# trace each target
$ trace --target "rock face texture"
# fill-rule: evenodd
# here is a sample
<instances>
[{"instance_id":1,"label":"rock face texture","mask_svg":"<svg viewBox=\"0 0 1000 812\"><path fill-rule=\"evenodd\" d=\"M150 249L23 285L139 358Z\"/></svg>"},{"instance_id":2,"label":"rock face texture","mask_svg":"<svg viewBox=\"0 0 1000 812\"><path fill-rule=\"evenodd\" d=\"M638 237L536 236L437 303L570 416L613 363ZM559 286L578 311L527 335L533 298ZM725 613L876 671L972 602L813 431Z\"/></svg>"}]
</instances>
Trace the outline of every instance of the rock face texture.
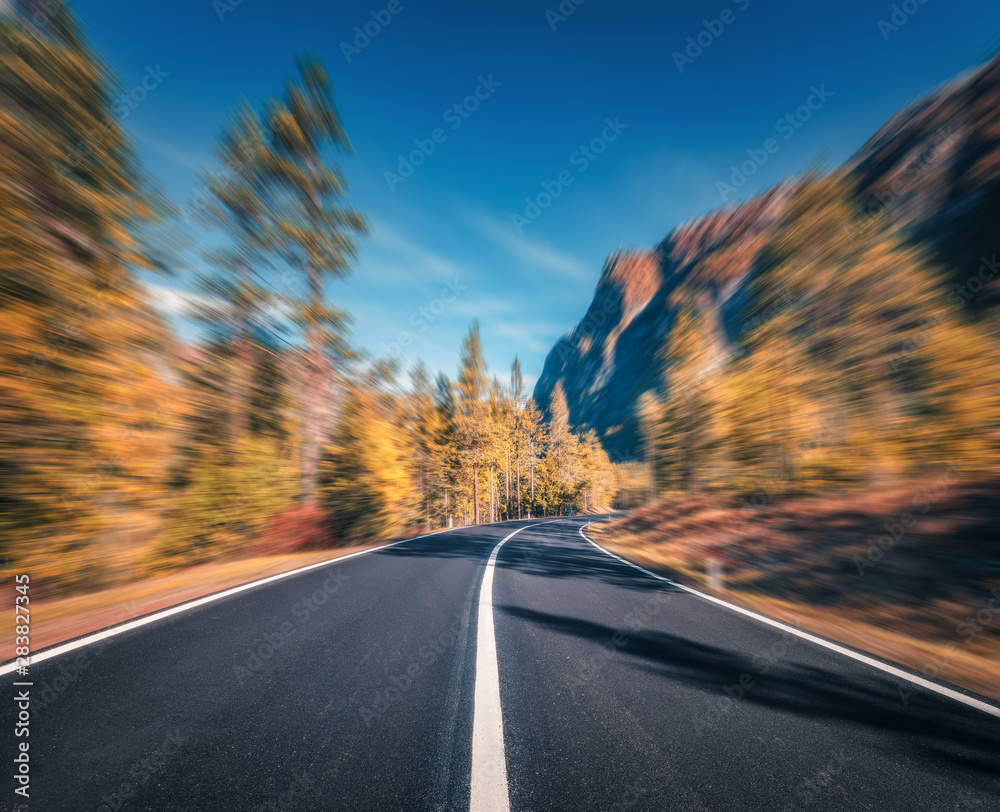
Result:
<instances>
[{"instance_id":1,"label":"rock face texture","mask_svg":"<svg viewBox=\"0 0 1000 812\"><path fill-rule=\"evenodd\" d=\"M574 427L595 429L613 460L637 459L642 453L637 406L643 392L664 392L665 367L661 352L681 296L692 295L716 309L728 341L743 330L739 315L747 298L747 283L785 210L797 183L792 180L739 205L727 206L677 227L654 249L622 249L608 257L587 314L551 349L533 393L543 411L557 382L564 387ZM884 211L941 265L973 314L988 318L1000 305L1000 274L984 282L979 292L968 288L984 261L1000 253L1000 57L938 88L897 113L843 167L860 201L862 218Z\"/></svg>"}]
</instances>

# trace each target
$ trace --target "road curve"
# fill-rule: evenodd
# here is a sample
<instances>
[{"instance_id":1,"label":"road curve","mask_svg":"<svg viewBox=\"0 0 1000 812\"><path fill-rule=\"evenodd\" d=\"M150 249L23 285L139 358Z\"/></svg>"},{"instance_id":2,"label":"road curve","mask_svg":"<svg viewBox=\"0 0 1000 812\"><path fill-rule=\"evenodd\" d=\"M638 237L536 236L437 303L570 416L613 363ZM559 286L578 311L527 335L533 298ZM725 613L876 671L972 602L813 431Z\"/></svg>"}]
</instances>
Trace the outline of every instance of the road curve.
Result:
<instances>
[{"instance_id":1,"label":"road curve","mask_svg":"<svg viewBox=\"0 0 1000 812\"><path fill-rule=\"evenodd\" d=\"M222 598L32 664L31 800L21 802L9 771L0 809L90 810L469 810L473 780L473 721L477 711L477 651L492 637L503 729L494 748L508 793L488 804L513 810L901 810L994 810L1000 798L1000 719L656 579L598 550L578 534L585 517L551 522L511 522L456 530L395 545ZM489 601L494 628L478 624L484 570L496 549ZM2 704L9 765L15 754L15 702ZM13 696L16 675L4 674Z\"/></svg>"}]
</instances>

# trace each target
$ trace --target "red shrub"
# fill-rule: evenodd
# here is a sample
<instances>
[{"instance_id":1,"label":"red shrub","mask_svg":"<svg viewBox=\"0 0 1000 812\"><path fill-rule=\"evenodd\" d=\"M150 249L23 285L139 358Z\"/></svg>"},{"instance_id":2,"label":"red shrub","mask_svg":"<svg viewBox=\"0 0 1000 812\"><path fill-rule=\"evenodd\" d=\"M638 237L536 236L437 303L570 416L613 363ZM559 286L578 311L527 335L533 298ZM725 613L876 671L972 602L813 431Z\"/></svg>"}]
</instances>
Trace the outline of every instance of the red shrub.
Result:
<instances>
[{"instance_id":1,"label":"red shrub","mask_svg":"<svg viewBox=\"0 0 1000 812\"><path fill-rule=\"evenodd\" d=\"M313 506L295 505L286 509L271 519L256 546L255 552L264 555L279 555L333 547L337 546L337 539L328 517L321 508Z\"/></svg>"}]
</instances>

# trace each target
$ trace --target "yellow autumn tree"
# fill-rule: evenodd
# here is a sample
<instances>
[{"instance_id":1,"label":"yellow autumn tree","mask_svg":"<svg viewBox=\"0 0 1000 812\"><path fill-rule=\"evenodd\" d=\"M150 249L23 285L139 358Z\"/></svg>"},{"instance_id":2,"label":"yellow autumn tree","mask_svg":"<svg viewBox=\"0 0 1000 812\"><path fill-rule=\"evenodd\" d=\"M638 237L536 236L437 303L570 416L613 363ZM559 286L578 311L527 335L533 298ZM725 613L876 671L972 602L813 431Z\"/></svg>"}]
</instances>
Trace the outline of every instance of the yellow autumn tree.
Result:
<instances>
[{"instance_id":1,"label":"yellow autumn tree","mask_svg":"<svg viewBox=\"0 0 1000 812\"><path fill-rule=\"evenodd\" d=\"M335 526L343 538L351 540L386 538L402 535L414 527L420 515L420 492L416 484L414 461L406 440L399 400L386 390L384 377L375 372L351 383L345 396L343 409L331 442L325 449L321 476L323 500Z\"/></svg>"}]
</instances>

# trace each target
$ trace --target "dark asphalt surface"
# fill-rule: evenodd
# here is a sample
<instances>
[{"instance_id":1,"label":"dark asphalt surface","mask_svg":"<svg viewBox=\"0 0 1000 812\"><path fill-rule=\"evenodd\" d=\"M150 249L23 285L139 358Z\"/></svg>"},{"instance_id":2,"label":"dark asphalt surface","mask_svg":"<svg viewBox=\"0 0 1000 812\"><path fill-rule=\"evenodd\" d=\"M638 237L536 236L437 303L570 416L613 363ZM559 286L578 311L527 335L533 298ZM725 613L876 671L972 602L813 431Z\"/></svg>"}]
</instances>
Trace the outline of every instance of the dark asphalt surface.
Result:
<instances>
[{"instance_id":1,"label":"dark asphalt surface","mask_svg":"<svg viewBox=\"0 0 1000 812\"><path fill-rule=\"evenodd\" d=\"M492 547L524 521L447 532L343 561L219 600L32 666L31 800L24 804L13 793L15 703L2 703L8 770L0 809L87 812L95 810L228 810L465 810L469 804L478 586ZM1000 720L655 580L593 548L576 531L587 519L572 518L527 529L508 541L498 557L493 596L511 810L524 810L950 810L1000 810ZM3 675L12 697L15 675Z\"/></svg>"}]
</instances>

